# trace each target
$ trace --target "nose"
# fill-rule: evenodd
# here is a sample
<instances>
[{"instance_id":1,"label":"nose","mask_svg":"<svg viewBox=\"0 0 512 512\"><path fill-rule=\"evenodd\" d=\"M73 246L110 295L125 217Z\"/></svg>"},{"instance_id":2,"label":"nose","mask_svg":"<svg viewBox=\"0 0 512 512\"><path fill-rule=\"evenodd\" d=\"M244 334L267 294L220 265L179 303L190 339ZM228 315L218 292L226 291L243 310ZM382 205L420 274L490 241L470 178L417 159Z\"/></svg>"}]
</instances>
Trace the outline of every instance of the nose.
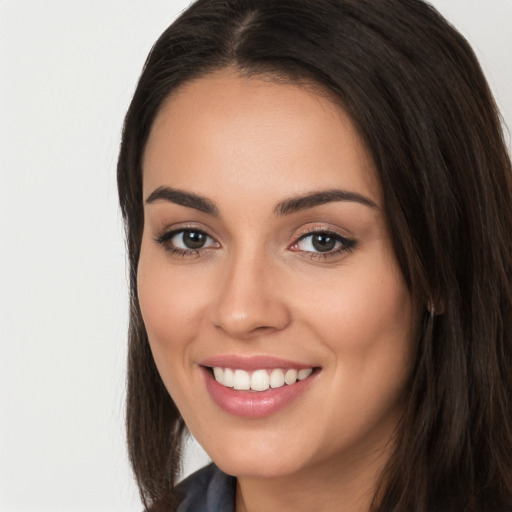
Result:
<instances>
[{"instance_id":1,"label":"nose","mask_svg":"<svg viewBox=\"0 0 512 512\"><path fill-rule=\"evenodd\" d=\"M279 270L267 259L253 255L234 257L229 261L225 263L215 300L211 310L211 319L216 328L222 330L232 338L245 339L279 331L287 327L291 320L291 314L287 306L286 295L278 284Z\"/></svg>"}]
</instances>

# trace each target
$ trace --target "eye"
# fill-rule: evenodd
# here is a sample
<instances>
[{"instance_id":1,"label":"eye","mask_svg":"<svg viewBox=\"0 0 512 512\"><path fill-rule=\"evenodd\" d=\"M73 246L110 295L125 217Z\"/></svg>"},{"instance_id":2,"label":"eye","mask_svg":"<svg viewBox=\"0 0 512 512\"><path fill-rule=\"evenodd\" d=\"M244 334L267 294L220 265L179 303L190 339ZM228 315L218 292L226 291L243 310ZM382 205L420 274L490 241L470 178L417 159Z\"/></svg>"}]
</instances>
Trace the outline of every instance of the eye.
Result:
<instances>
[{"instance_id":1,"label":"eye","mask_svg":"<svg viewBox=\"0 0 512 512\"><path fill-rule=\"evenodd\" d=\"M213 238L203 231L198 229L181 229L168 232L156 238L157 242L163 245L165 249L175 254L182 255L198 254L198 251L210 248L219 247L219 244Z\"/></svg>"},{"instance_id":2,"label":"eye","mask_svg":"<svg viewBox=\"0 0 512 512\"><path fill-rule=\"evenodd\" d=\"M203 232L198 230L183 230L176 233L169 239L169 242L177 248L186 250L187 249L199 249L211 246L213 245L213 239Z\"/></svg>"},{"instance_id":3,"label":"eye","mask_svg":"<svg viewBox=\"0 0 512 512\"><path fill-rule=\"evenodd\" d=\"M341 242L335 238L332 234L328 233L313 233L315 234L308 235L300 239L297 243L297 249L310 252L329 252L340 246Z\"/></svg>"},{"instance_id":4,"label":"eye","mask_svg":"<svg viewBox=\"0 0 512 512\"><path fill-rule=\"evenodd\" d=\"M355 240L344 237L336 233L328 231L317 231L301 236L290 248L291 250L304 252L327 256L340 253L351 249L355 246L356 242Z\"/></svg>"}]
</instances>

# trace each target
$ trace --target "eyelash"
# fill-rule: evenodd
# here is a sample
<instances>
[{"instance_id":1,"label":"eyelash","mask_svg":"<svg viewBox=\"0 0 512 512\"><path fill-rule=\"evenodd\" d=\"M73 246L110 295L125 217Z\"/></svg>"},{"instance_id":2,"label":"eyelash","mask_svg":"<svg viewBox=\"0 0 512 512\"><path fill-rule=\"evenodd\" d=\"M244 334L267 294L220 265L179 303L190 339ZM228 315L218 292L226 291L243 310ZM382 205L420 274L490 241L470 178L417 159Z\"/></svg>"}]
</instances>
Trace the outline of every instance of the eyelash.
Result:
<instances>
[{"instance_id":1,"label":"eyelash","mask_svg":"<svg viewBox=\"0 0 512 512\"><path fill-rule=\"evenodd\" d=\"M349 253L355 249L357 242L355 239L342 236L332 231L324 229L313 229L301 234L288 248L295 252L303 252L305 256L313 260L325 259L339 255L345 252ZM174 230L165 232L155 238L155 241L164 247L164 249L172 255L185 258L188 257L199 257L203 251L221 246L209 235L204 230L192 228L181 228ZM303 251L299 249L291 249L302 241L315 235L323 235L330 238L341 245L335 250L323 252ZM216 246L203 247L196 249L183 249L172 245L170 241L177 235L186 233L187 232L202 235L215 242Z\"/></svg>"},{"instance_id":2,"label":"eyelash","mask_svg":"<svg viewBox=\"0 0 512 512\"><path fill-rule=\"evenodd\" d=\"M196 249L182 249L171 244L171 240L178 234L188 232L204 235L208 239L215 240L203 230L191 227L186 229L186 227L162 233L154 239L156 242L163 246L165 250L174 256L184 257L199 257L202 251L212 248L210 247L203 247Z\"/></svg>"},{"instance_id":3,"label":"eyelash","mask_svg":"<svg viewBox=\"0 0 512 512\"><path fill-rule=\"evenodd\" d=\"M299 237L290 247L297 246L302 241L315 235L323 235L334 240L340 244L339 249L323 252L303 251L307 257L313 260L325 259L337 256L343 253L349 253L353 251L357 245L357 241L352 238L345 237L333 231L324 229L308 229L307 231L302 233Z\"/></svg>"}]
</instances>

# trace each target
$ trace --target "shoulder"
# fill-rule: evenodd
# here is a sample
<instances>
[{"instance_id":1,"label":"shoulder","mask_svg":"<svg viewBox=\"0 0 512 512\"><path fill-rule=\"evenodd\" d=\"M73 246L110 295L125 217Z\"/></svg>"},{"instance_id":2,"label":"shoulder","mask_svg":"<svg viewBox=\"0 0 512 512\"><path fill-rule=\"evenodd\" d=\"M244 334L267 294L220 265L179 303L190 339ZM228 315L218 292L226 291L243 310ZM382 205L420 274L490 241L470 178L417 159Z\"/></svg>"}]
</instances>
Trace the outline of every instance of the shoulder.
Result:
<instances>
[{"instance_id":1,"label":"shoulder","mask_svg":"<svg viewBox=\"0 0 512 512\"><path fill-rule=\"evenodd\" d=\"M222 472L216 465L212 463L190 475L177 486L177 492L181 497L181 501L176 512L234 512L236 479Z\"/></svg>"}]
</instances>

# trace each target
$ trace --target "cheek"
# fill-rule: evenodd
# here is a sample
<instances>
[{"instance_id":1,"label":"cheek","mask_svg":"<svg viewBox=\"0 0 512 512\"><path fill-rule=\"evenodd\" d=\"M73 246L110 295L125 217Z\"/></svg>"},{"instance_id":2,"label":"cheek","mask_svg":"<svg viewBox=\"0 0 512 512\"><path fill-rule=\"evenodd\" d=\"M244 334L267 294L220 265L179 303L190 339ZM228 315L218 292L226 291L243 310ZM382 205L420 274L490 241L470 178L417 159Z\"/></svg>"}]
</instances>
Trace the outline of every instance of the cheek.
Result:
<instances>
[{"instance_id":1,"label":"cheek","mask_svg":"<svg viewBox=\"0 0 512 512\"><path fill-rule=\"evenodd\" d=\"M304 314L322 330L326 339L332 340L330 343L335 350L344 348L358 350L374 345L379 339L400 342L405 338L411 339L412 329L412 312L410 296L406 286L399 274L388 267L387 272L380 273L367 270L362 272L348 271L337 279L332 279L322 293L312 287L307 294L310 299L303 302L309 306Z\"/></svg>"},{"instance_id":2,"label":"cheek","mask_svg":"<svg viewBox=\"0 0 512 512\"><path fill-rule=\"evenodd\" d=\"M408 290L400 274L390 271L389 266L384 278L374 277L367 272L352 276L344 280L344 293L332 293L328 307L316 307L310 311L309 316L318 336L325 344L332 356L329 360L328 374L333 377L327 381L324 389L326 400L333 405L329 421L325 421L327 438L336 439L340 445L355 445L359 437L371 439L387 429L391 431L401 412L409 378L412 370L415 350L414 335L413 308Z\"/></svg>"},{"instance_id":3,"label":"cheek","mask_svg":"<svg viewBox=\"0 0 512 512\"><path fill-rule=\"evenodd\" d=\"M371 403L378 402L380 397L384 402L403 391L411 369L415 348L414 342L416 330L410 294L393 258L384 257L360 267L360 269L348 268L336 279L332 279L327 293L319 294L310 289L309 309L303 311L303 317L308 319L308 328L315 331L316 337L322 341L331 353L330 364L336 377L332 389L334 394L340 389L352 389L351 394Z\"/></svg>"},{"instance_id":4,"label":"cheek","mask_svg":"<svg viewBox=\"0 0 512 512\"><path fill-rule=\"evenodd\" d=\"M187 359L187 352L190 341L193 340L201 326L204 316L203 312L207 302L204 281L198 276L191 275L184 267L176 269L169 265L165 257L150 249L146 249L143 244L140 257L137 277L138 295L141 311L153 355L162 377L166 382L168 375L183 368L183 364Z\"/></svg>"}]
</instances>

